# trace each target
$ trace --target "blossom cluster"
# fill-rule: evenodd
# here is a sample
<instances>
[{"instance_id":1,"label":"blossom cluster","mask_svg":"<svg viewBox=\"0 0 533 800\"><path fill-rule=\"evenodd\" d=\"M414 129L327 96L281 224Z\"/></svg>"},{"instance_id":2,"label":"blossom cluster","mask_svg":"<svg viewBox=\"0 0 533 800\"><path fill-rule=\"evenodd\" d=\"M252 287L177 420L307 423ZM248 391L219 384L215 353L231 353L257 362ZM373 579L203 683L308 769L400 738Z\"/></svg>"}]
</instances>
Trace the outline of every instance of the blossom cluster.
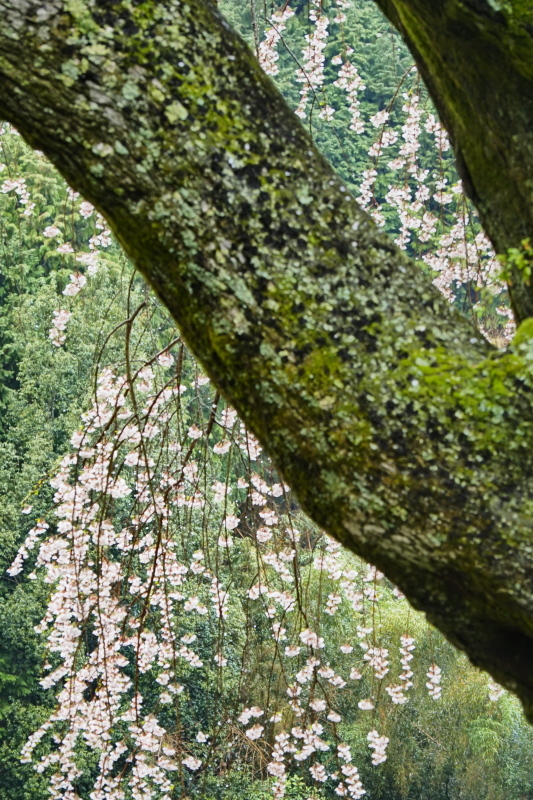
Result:
<instances>
[{"instance_id":1,"label":"blossom cluster","mask_svg":"<svg viewBox=\"0 0 533 800\"><path fill-rule=\"evenodd\" d=\"M376 137L368 149L368 166L361 171L358 200L380 226L390 225L395 216L396 244L424 263L433 275L435 285L453 303L465 293L484 298L473 302L469 310L474 321L486 336L499 344L508 342L515 330L501 273L501 266L489 242L481 231L476 215L465 196L461 182L453 172L448 136L420 90L420 78L414 66L406 72L387 107L375 110L365 119L361 111L361 102L366 88L358 70L359 56L347 43L344 28L350 3L346 0L339 0L329 6L312 0L309 13L310 32L305 35L306 43L295 71L295 81L301 84L300 97L295 112L302 120L308 116L313 125L313 114L309 114L309 104L318 119L335 126L341 109L347 108L350 115L349 131L358 136L370 128L376 129ZM279 44L287 21L294 13L289 2L282 5L268 20L265 37L259 46L259 58L266 72L271 75L278 74ZM501 296L500 307L484 320L492 297ZM283 43L292 59L294 55L290 29ZM330 77L329 65L340 68L335 79ZM346 96L343 104L338 89ZM346 136L336 130L337 139ZM328 49L338 52L328 56Z\"/></svg>"},{"instance_id":2,"label":"blossom cluster","mask_svg":"<svg viewBox=\"0 0 533 800\"><path fill-rule=\"evenodd\" d=\"M259 44L258 53L258 58L261 65L266 74L273 76L278 75L279 69L277 62L280 57L276 49L283 32L289 19L294 16L294 12L288 4L286 7L273 13L269 21L269 26L266 31L264 40Z\"/></svg>"},{"instance_id":3,"label":"blossom cluster","mask_svg":"<svg viewBox=\"0 0 533 800\"><path fill-rule=\"evenodd\" d=\"M308 570L329 586L315 609L313 596L302 597L301 564L307 553L306 539L292 515L289 488L279 481L263 458L260 445L243 426L232 408L219 409L206 378L176 373L177 358L168 347L126 375L104 368L98 378L93 404L82 414L82 423L51 482L55 493L53 515L33 525L9 573L18 576L29 559L35 572L42 570L52 594L39 630L46 637L49 656L42 685L56 690L59 706L25 745L23 757L50 775L52 797L74 799L79 774L78 752L82 743L99 753L99 771L90 800L121 800L126 779L133 800L168 800L173 772L184 769L188 782L198 780L210 763L224 759L220 737L199 718L197 729L176 734L162 721L165 709L182 707L187 701L194 675L231 670L236 654L226 631L235 603L244 604L252 630L263 617L275 656L283 666L284 684L273 691L270 707L253 702L254 692L265 687L248 688L247 700L226 723L230 739L240 731L248 743L262 746L274 797L284 797L288 775L300 767L317 786L330 782L338 796L360 798L365 792L348 747L338 737L337 726L343 719L344 694L356 691L361 714L371 712L388 697L392 705L399 703L399 686L407 687L405 673L369 698L359 686L384 682L391 670L388 648L381 645L372 621L372 607L381 601L383 575L373 567L361 567L338 543L321 534L316 541ZM335 617L343 608L359 620L354 639L331 647L323 620ZM231 576L231 550L255 551L256 574L240 585ZM232 482L219 480L225 466L245 457L248 467ZM371 739L372 763L378 765L386 759L386 736ZM401 640L404 673L415 641L406 634ZM198 416L198 391L204 392L208 417ZM214 636L200 635L202 620L210 620ZM34 756L38 744L49 741L45 756ZM249 658L249 644L237 659ZM332 757L343 762L332 770ZM150 680L149 696L141 688Z\"/></svg>"}]
</instances>

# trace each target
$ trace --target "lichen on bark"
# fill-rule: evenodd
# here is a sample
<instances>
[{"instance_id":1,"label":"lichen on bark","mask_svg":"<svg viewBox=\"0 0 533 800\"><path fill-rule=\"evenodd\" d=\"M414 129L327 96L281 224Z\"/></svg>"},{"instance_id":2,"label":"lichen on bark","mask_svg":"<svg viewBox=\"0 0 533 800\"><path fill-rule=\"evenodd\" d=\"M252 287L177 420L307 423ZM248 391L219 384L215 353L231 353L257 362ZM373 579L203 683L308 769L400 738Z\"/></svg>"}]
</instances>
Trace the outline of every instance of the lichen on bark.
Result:
<instances>
[{"instance_id":1,"label":"lichen on bark","mask_svg":"<svg viewBox=\"0 0 533 800\"><path fill-rule=\"evenodd\" d=\"M131 258L172 313L185 337L213 380L265 446L311 517L346 545L381 568L471 659L521 696L528 714L533 715L533 682L530 667L533 650L533 406L533 351L528 338L504 353L496 351L438 293L427 278L377 230L318 151L246 47L209 2L131 2L0 0L0 111L32 145L45 152L70 183L101 210Z\"/></svg>"}]
</instances>

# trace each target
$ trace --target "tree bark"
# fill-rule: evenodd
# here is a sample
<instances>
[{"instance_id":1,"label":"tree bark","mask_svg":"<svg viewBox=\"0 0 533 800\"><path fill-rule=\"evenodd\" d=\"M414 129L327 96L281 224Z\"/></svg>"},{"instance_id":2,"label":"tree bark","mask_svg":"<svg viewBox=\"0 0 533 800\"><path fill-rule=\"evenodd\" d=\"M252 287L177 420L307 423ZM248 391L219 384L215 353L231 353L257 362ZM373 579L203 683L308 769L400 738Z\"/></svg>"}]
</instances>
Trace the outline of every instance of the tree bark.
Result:
<instances>
[{"instance_id":1,"label":"tree bark","mask_svg":"<svg viewBox=\"0 0 533 800\"><path fill-rule=\"evenodd\" d=\"M172 313L195 355L267 450L311 517L348 547L383 570L471 660L519 695L533 719L533 405L533 344L526 333L506 354L494 350L438 293L427 278L394 247L353 200L245 46L207 0L154 2L57 0L0 0L0 111L32 145L44 151L69 182L104 213L127 253Z\"/></svg>"},{"instance_id":2,"label":"tree bark","mask_svg":"<svg viewBox=\"0 0 533 800\"><path fill-rule=\"evenodd\" d=\"M533 240L533 6L528 0L380 0L374 0L396 27L411 50L453 144L458 167L465 189L479 210L481 221L497 252L503 255L526 239ZM518 323L533 315L533 286L515 268L509 286L512 304Z\"/></svg>"}]
</instances>

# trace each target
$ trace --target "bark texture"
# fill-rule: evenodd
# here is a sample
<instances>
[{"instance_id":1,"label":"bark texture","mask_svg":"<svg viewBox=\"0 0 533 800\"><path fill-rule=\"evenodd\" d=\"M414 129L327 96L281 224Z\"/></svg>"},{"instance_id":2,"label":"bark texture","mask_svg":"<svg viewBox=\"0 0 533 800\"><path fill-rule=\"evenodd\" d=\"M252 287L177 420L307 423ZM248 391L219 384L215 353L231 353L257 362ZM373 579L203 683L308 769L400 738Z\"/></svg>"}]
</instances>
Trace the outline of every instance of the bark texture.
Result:
<instances>
[{"instance_id":1,"label":"bark texture","mask_svg":"<svg viewBox=\"0 0 533 800\"><path fill-rule=\"evenodd\" d=\"M45 152L70 183L102 211L131 258L172 313L189 344L214 381L260 439L311 516L347 546L382 569L453 642L519 696L533 719L533 340L526 322L514 346L506 353L497 352L447 304L425 277L382 235L352 199L244 45L208 2L110 0L0 0L0 114L13 123L31 144Z\"/></svg>"},{"instance_id":2,"label":"bark texture","mask_svg":"<svg viewBox=\"0 0 533 800\"><path fill-rule=\"evenodd\" d=\"M533 4L528 0L374 0L397 28L412 51L444 124L449 131L465 188L477 207L484 227L499 254L506 254L510 247L519 247L523 239L533 239ZM533 315L533 287L515 269L509 287L515 315L519 322Z\"/></svg>"}]
</instances>

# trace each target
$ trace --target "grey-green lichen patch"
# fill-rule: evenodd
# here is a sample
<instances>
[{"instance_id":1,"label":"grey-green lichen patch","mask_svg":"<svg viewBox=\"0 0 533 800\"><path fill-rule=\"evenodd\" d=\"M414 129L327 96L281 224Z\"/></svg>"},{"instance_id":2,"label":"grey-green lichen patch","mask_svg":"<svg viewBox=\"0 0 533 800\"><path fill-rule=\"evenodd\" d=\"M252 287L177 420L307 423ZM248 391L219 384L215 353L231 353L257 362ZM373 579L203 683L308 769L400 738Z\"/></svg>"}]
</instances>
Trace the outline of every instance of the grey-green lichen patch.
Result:
<instances>
[{"instance_id":1,"label":"grey-green lichen patch","mask_svg":"<svg viewBox=\"0 0 533 800\"><path fill-rule=\"evenodd\" d=\"M505 353L496 352L450 307L425 277L384 237L351 198L248 51L207 3L143 2L51 4L44 23L41 2L29 0L23 11L15 0L0 0L0 109L32 144L47 153L67 179L103 212L130 256L174 315L187 341L222 391L265 445L308 511L325 528L363 556L379 565L448 636L507 685L514 684L529 709L533 706L533 684L530 667L533 638L533 449L532 364L529 344L518 341Z\"/></svg>"}]
</instances>

